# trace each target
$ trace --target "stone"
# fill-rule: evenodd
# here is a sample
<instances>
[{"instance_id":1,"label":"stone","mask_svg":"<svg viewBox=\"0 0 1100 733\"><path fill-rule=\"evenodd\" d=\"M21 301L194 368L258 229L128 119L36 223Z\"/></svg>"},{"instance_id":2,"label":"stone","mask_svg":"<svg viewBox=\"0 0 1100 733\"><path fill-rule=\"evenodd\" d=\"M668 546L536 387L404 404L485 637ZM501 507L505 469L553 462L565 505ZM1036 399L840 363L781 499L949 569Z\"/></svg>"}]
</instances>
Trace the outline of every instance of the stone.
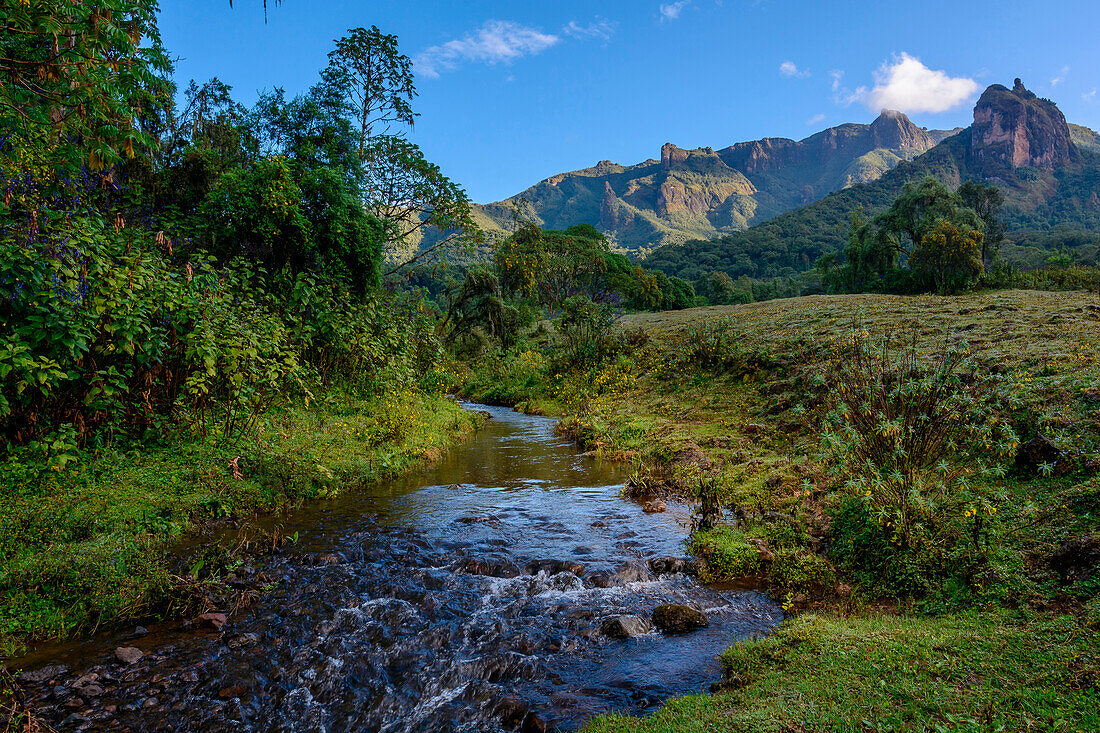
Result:
<instances>
[{"instance_id":1,"label":"stone","mask_svg":"<svg viewBox=\"0 0 1100 733\"><path fill-rule=\"evenodd\" d=\"M646 513L661 513L665 512L667 508L665 503L658 499L656 500L648 501L643 506L643 511Z\"/></svg>"},{"instance_id":2,"label":"stone","mask_svg":"<svg viewBox=\"0 0 1100 733\"><path fill-rule=\"evenodd\" d=\"M104 692L104 688L93 684L79 688L78 692L82 697L89 698L93 698L101 696Z\"/></svg>"},{"instance_id":3,"label":"stone","mask_svg":"<svg viewBox=\"0 0 1100 733\"><path fill-rule=\"evenodd\" d=\"M1015 461L1016 468L1024 473L1038 474L1044 465L1053 466L1056 473L1063 462L1063 453L1049 438L1039 435L1026 443L1020 448Z\"/></svg>"},{"instance_id":4,"label":"stone","mask_svg":"<svg viewBox=\"0 0 1100 733\"><path fill-rule=\"evenodd\" d=\"M227 621L226 614L217 612L206 613L201 614L194 619L194 624L199 627L219 629L225 625Z\"/></svg>"},{"instance_id":5,"label":"stone","mask_svg":"<svg viewBox=\"0 0 1100 733\"><path fill-rule=\"evenodd\" d=\"M611 639L624 639L645 634L651 630L650 624L640 617L631 615L621 615L607 618L602 621L599 628L601 634Z\"/></svg>"},{"instance_id":6,"label":"stone","mask_svg":"<svg viewBox=\"0 0 1100 733\"><path fill-rule=\"evenodd\" d=\"M40 684L48 681L68 672L70 667L55 664L46 666L30 671L26 671L19 674L19 680L25 683Z\"/></svg>"},{"instance_id":7,"label":"stone","mask_svg":"<svg viewBox=\"0 0 1100 733\"><path fill-rule=\"evenodd\" d=\"M124 664L131 665L140 660L144 655L143 651L135 647L119 647L115 649L114 655L117 659Z\"/></svg>"},{"instance_id":8,"label":"stone","mask_svg":"<svg viewBox=\"0 0 1100 733\"><path fill-rule=\"evenodd\" d=\"M459 565L457 569L468 574L504 578L513 578L520 574L518 568L509 563L483 560L477 560L470 558L462 561Z\"/></svg>"},{"instance_id":9,"label":"stone","mask_svg":"<svg viewBox=\"0 0 1100 733\"><path fill-rule=\"evenodd\" d=\"M259 643L260 639L259 635L254 633L246 633L232 637L227 643L228 648L235 650L250 646L253 646Z\"/></svg>"},{"instance_id":10,"label":"stone","mask_svg":"<svg viewBox=\"0 0 1100 733\"><path fill-rule=\"evenodd\" d=\"M758 538L750 538L748 541L757 551L760 562L766 564L774 562L775 556L769 547L766 540Z\"/></svg>"},{"instance_id":11,"label":"stone","mask_svg":"<svg viewBox=\"0 0 1100 733\"><path fill-rule=\"evenodd\" d=\"M525 573L529 575L534 575L540 572L545 572L550 575L554 575L563 572L568 572L578 576L582 575L585 570L585 566L578 562L566 560L556 560L549 559L545 560L539 560L528 563L525 568Z\"/></svg>"},{"instance_id":12,"label":"stone","mask_svg":"<svg viewBox=\"0 0 1100 733\"><path fill-rule=\"evenodd\" d=\"M617 568L614 578L620 583L645 582L652 580L652 575L646 567L629 563L624 563Z\"/></svg>"},{"instance_id":13,"label":"stone","mask_svg":"<svg viewBox=\"0 0 1100 733\"><path fill-rule=\"evenodd\" d=\"M703 613L689 606L678 604L663 604L657 606L652 613L652 622L659 630L667 634L686 633L709 625L707 618Z\"/></svg>"},{"instance_id":14,"label":"stone","mask_svg":"<svg viewBox=\"0 0 1100 733\"><path fill-rule=\"evenodd\" d=\"M663 557L653 558L648 561L648 566L651 572L656 575L674 574L681 573L688 575L696 575L698 571L697 561L691 558Z\"/></svg>"}]
</instances>

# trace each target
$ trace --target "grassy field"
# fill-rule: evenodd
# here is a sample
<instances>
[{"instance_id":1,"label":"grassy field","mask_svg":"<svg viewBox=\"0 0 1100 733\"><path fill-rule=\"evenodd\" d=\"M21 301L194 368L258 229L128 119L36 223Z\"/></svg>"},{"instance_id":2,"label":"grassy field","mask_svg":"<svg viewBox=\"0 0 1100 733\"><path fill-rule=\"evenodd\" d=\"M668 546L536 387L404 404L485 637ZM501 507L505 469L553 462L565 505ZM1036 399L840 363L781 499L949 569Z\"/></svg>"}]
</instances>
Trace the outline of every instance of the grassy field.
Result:
<instances>
[{"instance_id":1,"label":"grassy field","mask_svg":"<svg viewBox=\"0 0 1100 733\"><path fill-rule=\"evenodd\" d=\"M557 379L553 405L563 414L562 429L591 449L633 464L630 487L637 495L681 494L721 511L691 540L708 580L755 576L798 616L768 639L741 645L726 654L731 692L673 701L651 719L607 718L592 722L589 731L836 730L1097 730L1100 568L1056 569L1051 559L1060 549L1100 531L1100 299L1088 294L1008 291L952 297L818 296L745 305L627 316L620 324L633 348L595 370ZM851 507L864 497L828 458L822 438L844 385L836 376L851 357L853 340L874 345L884 338L913 343L917 359L931 363L953 349L968 355L959 383L981 385L978 419L1013 429L1013 452L950 450L941 462L954 474L967 476L967 491L982 500L953 507L950 489L930 515L933 535L918 551L885 545L853 552ZM1061 458L1037 471L1014 467L1015 448L1039 436L1052 440ZM905 577L867 566L866 555L879 552L906 559ZM967 471L981 460L999 471Z\"/></svg>"},{"instance_id":2,"label":"grassy field","mask_svg":"<svg viewBox=\"0 0 1100 733\"><path fill-rule=\"evenodd\" d=\"M144 617L173 600L173 574L188 575L171 557L172 543L212 525L242 527L241 542L248 541L248 519L260 512L271 512L389 478L423 462L435 460L454 442L474 429L476 417L450 400L411 392L374 400L339 396L310 407L286 407L262 416L254 430L234 444L222 444L194 435L173 435L161 447L126 453L102 452L59 473L5 486L0 513L0 657L16 651L26 640L61 638L96 627ZM219 563L233 562L221 549L193 573L206 579L219 574ZM266 538L276 544L282 537Z\"/></svg>"},{"instance_id":3,"label":"grassy field","mask_svg":"<svg viewBox=\"0 0 1100 733\"><path fill-rule=\"evenodd\" d=\"M843 617L809 613L791 620L766 639L739 643L721 656L730 689L713 695L688 696L670 702L653 716L642 720L611 715L588 724L583 733L709 733L721 731L773 731L780 733L823 731L1090 731L1100 730L1100 700L1096 688L1100 662L1097 657L1096 630L1074 617L1003 612L982 612L939 618L871 614Z\"/></svg>"}]
</instances>

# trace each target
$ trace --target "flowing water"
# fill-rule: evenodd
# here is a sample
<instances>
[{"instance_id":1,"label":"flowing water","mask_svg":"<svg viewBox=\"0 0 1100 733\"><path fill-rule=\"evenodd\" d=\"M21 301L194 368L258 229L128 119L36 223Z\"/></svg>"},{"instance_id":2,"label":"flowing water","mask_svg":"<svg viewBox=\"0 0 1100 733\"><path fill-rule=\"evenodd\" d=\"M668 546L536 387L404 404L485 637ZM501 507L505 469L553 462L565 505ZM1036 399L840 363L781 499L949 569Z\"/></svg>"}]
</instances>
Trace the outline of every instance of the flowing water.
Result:
<instances>
[{"instance_id":1,"label":"flowing water","mask_svg":"<svg viewBox=\"0 0 1100 733\"><path fill-rule=\"evenodd\" d=\"M683 555L690 510L671 504L667 513L649 514L623 497L617 467L580 454L570 442L554 435L552 420L492 407L486 427L434 467L399 481L300 512L286 530L299 533L299 555L277 560L263 571L278 579L278 586L218 633L160 630L134 643L148 654L128 667L109 657L120 639L101 639L37 655L38 664L64 662L72 670L30 692L42 702L42 714L60 729L364 731L574 730L590 716L611 710L643 715L671 696L702 691L721 676L715 656L736 639L766 631L781 620L783 612L759 592L708 587L683 574L652 575L646 563L653 558ZM685 603L704 611L710 626L686 635L665 635L655 631L614 640L599 632L604 619L622 614L648 618L656 604ZM301 562L321 554L323 562Z\"/></svg>"}]
</instances>

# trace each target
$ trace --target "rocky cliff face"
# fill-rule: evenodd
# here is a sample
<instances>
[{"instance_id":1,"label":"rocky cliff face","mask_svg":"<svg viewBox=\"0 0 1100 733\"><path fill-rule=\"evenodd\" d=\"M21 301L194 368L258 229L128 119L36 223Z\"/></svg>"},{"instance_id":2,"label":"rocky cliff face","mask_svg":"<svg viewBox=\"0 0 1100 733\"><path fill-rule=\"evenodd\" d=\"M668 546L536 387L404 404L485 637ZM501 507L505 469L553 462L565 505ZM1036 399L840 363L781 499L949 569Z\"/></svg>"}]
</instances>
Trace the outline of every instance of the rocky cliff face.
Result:
<instances>
[{"instance_id":1,"label":"rocky cliff face","mask_svg":"<svg viewBox=\"0 0 1100 733\"><path fill-rule=\"evenodd\" d=\"M548 228L564 228L583 221L597 226L622 249L635 250L692 238L708 238L741 229L842 188L875 179L898 164L928 150L949 133L923 130L899 112L884 111L872 124L843 124L799 141L782 138L769 138L736 144L718 151L712 148L683 149L670 142L661 147L659 160L648 160L630 167L602 161L590 168L553 176L520 194L529 203L528 214ZM479 207L479 213L504 224L509 221L512 199Z\"/></svg>"},{"instance_id":2,"label":"rocky cliff face","mask_svg":"<svg viewBox=\"0 0 1100 733\"><path fill-rule=\"evenodd\" d=\"M1040 99L1025 88L1020 79L1016 79L1012 90L998 84L991 86L983 93L974 110L974 123L971 129L971 155L979 171L987 178L999 177L1004 171L1029 166L1050 171L1073 163L1078 157L1077 147L1073 141L1070 128L1060 110L1049 100Z\"/></svg>"}]
</instances>

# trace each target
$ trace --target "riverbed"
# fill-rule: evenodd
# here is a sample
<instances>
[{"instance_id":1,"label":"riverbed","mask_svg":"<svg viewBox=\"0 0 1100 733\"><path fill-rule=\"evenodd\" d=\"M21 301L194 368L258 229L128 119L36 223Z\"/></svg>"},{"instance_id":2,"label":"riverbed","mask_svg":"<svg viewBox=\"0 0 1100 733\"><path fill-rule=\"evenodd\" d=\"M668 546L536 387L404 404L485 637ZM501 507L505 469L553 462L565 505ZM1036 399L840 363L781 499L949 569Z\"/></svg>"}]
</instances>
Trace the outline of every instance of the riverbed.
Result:
<instances>
[{"instance_id":1,"label":"riverbed","mask_svg":"<svg viewBox=\"0 0 1100 733\"><path fill-rule=\"evenodd\" d=\"M622 467L580 453L571 442L554 434L554 420L478 405L491 414L483 429L436 465L386 485L355 493L296 512L285 529L299 538L294 550L262 568L275 586L219 630L195 631L168 624L135 641L122 634L37 651L30 666L63 665L66 670L27 688L42 718L60 730L414 731L575 730L593 715L614 711L643 715L671 696L701 692L721 677L716 655L738 639L765 632L782 619L782 610L759 591L707 587L686 573L655 573L654 559L684 556L691 509L670 503L667 512L648 514L622 495ZM709 626L691 633L667 635L651 629L627 638L610 638L604 622L622 614L648 619L655 605L682 603L705 612ZM117 645L139 647L145 655L128 665L114 657Z\"/></svg>"}]
</instances>

